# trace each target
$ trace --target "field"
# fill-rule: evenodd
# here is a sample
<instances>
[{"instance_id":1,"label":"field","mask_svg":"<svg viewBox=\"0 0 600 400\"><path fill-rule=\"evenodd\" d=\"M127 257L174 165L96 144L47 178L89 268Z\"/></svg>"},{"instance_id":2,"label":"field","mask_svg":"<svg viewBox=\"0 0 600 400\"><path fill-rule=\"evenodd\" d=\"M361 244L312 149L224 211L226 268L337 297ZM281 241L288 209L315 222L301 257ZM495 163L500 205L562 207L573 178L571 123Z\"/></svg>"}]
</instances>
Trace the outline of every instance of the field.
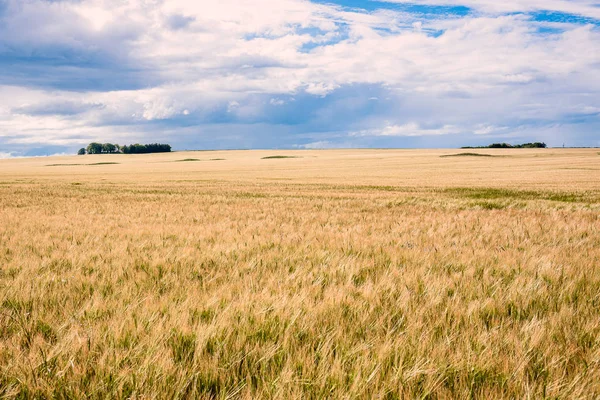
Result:
<instances>
[{"instance_id":1,"label":"field","mask_svg":"<svg viewBox=\"0 0 600 400\"><path fill-rule=\"evenodd\" d=\"M485 150L462 154L456 150L239 151L174 153L154 155L104 155L0 160L0 398L281 398L440 398L600 398L600 153L593 149Z\"/></svg>"}]
</instances>

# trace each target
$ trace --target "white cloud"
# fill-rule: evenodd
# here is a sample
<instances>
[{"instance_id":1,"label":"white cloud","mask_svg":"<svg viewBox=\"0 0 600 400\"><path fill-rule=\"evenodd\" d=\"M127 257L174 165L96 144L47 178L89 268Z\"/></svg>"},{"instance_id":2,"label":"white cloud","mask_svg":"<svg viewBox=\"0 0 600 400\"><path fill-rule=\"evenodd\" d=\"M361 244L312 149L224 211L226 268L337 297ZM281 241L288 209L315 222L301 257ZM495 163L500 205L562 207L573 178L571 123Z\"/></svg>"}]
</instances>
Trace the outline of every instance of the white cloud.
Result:
<instances>
[{"instance_id":1,"label":"white cloud","mask_svg":"<svg viewBox=\"0 0 600 400\"><path fill-rule=\"evenodd\" d=\"M309 82L307 85L306 89L305 89L307 93L323 97L330 93L336 89L339 88L339 84L322 82Z\"/></svg>"},{"instance_id":2,"label":"white cloud","mask_svg":"<svg viewBox=\"0 0 600 400\"><path fill-rule=\"evenodd\" d=\"M350 133L350 136L360 137L369 136L398 136L402 137L420 136L443 135L454 134L461 133L461 128L451 125L445 125L440 127L430 128L419 126L421 125L415 122L403 125L388 124L382 128L378 128L358 131Z\"/></svg>"},{"instance_id":3,"label":"white cloud","mask_svg":"<svg viewBox=\"0 0 600 400\"><path fill-rule=\"evenodd\" d=\"M473 132L474 134L479 135L488 135L507 131L510 128L503 126L497 126L484 124L480 124L475 127L475 128Z\"/></svg>"},{"instance_id":4,"label":"white cloud","mask_svg":"<svg viewBox=\"0 0 600 400\"><path fill-rule=\"evenodd\" d=\"M336 147L336 145L328 141L316 141L318 142L313 142L301 145L295 145L294 147L298 148L307 149L325 149L329 148Z\"/></svg>"},{"instance_id":5,"label":"white cloud","mask_svg":"<svg viewBox=\"0 0 600 400\"><path fill-rule=\"evenodd\" d=\"M230 101L228 104L227 111L231 113L238 109L240 106L240 104L236 101Z\"/></svg>"},{"instance_id":6,"label":"white cloud","mask_svg":"<svg viewBox=\"0 0 600 400\"><path fill-rule=\"evenodd\" d=\"M276 98L271 98L269 102L269 104L273 105L274 106L281 106L287 103L284 100Z\"/></svg>"},{"instance_id":7,"label":"white cloud","mask_svg":"<svg viewBox=\"0 0 600 400\"><path fill-rule=\"evenodd\" d=\"M0 152L0 159L5 159L14 157L14 153L12 152Z\"/></svg>"}]
</instances>

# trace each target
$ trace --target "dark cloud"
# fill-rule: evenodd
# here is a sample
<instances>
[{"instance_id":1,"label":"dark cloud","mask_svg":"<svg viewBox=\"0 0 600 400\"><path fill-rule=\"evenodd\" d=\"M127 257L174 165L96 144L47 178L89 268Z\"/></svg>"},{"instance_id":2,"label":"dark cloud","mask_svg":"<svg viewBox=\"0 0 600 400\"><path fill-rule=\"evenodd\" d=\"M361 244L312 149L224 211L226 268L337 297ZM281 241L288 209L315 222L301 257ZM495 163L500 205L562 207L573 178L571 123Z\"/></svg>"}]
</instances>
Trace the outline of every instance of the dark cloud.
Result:
<instances>
[{"instance_id":1,"label":"dark cloud","mask_svg":"<svg viewBox=\"0 0 600 400\"><path fill-rule=\"evenodd\" d=\"M167 17L166 19L167 25L170 29L175 30L183 29L188 27L192 23L196 20L194 17L187 16L176 14Z\"/></svg>"}]
</instances>

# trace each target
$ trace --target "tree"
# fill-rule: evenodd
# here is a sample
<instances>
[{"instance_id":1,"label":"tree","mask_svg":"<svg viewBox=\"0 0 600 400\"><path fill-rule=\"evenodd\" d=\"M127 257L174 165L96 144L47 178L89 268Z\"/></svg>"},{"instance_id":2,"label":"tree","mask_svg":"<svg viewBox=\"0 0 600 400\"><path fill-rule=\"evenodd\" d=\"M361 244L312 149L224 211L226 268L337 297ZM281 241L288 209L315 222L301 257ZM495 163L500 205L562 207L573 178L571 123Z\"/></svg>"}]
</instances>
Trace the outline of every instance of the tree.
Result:
<instances>
[{"instance_id":1,"label":"tree","mask_svg":"<svg viewBox=\"0 0 600 400\"><path fill-rule=\"evenodd\" d=\"M86 154L86 150L85 148L81 148L81 150L80 148L77 154L80 155L84 155Z\"/></svg>"},{"instance_id":2,"label":"tree","mask_svg":"<svg viewBox=\"0 0 600 400\"><path fill-rule=\"evenodd\" d=\"M93 142L87 146L87 154L115 153L119 152L125 154L142 154L151 153L172 152L172 147L168 144L153 143L151 144L139 144L139 143L121 146L117 144L106 143L102 144Z\"/></svg>"},{"instance_id":3,"label":"tree","mask_svg":"<svg viewBox=\"0 0 600 400\"><path fill-rule=\"evenodd\" d=\"M93 142L94 143L90 143L87 147L87 153L90 154L98 154L102 153L103 147L103 145L99 143Z\"/></svg>"},{"instance_id":4,"label":"tree","mask_svg":"<svg viewBox=\"0 0 600 400\"><path fill-rule=\"evenodd\" d=\"M545 143L541 142L536 142L532 143L529 143L525 145L523 145L523 147L534 148L546 148L547 146Z\"/></svg>"},{"instance_id":5,"label":"tree","mask_svg":"<svg viewBox=\"0 0 600 400\"><path fill-rule=\"evenodd\" d=\"M112 153L116 152L116 147L114 144L108 143L106 143L102 145L102 148L103 152L108 153Z\"/></svg>"}]
</instances>

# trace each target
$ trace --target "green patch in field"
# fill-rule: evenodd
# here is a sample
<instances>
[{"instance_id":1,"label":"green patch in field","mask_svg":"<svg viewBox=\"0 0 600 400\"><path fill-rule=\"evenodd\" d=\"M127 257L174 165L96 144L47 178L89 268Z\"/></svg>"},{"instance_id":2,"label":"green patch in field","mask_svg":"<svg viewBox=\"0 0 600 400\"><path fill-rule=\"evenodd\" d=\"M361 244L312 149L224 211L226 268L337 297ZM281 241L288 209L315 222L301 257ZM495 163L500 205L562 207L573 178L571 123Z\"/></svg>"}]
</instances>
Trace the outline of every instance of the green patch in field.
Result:
<instances>
[{"instance_id":1,"label":"green patch in field","mask_svg":"<svg viewBox=\"0 0 600 400\"><path fill-rule=\"evenodd\" d=\"M457 197L480 200L495 200L500 199L523 200L543 200L573 203L596 203L600 202L600 194L588 192L561 192L543 191L521 190L486 188L447 188L444 192Z\"/></svg>"},{"instance_id":2,"label":"green patch in field","mask_svg":"<svg viewBox=\"0 0 600 400\"><path fill-rule=\"evenodd\" d=\"M496 156L488 154L473 153L469 152L465 152L465 153L452 154L448 155L443 155L439 156L442 158L453 157L496 157Z\"/></svg>"},{"instance_id":3,"label":"green patch in field","mask_svg":"<svg viewBox=\"0 0 600 400\"><path fill-rule=\"evenodd\" d=\"M228 397L222 394L229 392L225 392L225 386L217 376L212 373L194 373L187 386L186 389L190 391L193 390L200 395L201 398L208 398L212 399L221 398L231 398L231 396ZM187 398L185 395L181 397Z\"/></svg>"},{"instance_id":4,"label":"green patch in field","mask_svg":"<svg viewBox=\"0 0 600 400\"><path fill-rule=\"evenodd\" d=\"M248 192L238 192L240 193L235 193L234 196L238 198L258 198L263 199L261 198L266 198L271 197L267 195L262 193Z\"/></svg>"},{"instance_id":5,"label":"green patch in field","mask_svg":"<svg viewBox=\"0 0 600 400\"><path fill-rule=\"evenodd\" d=\"M29 300L25 301L18 299L6 298L2 303L1 308L16 313L31 314L33 310L33 301Z\"/></svg>"},{"instance_id":6,"label":"green patch in field","mask_svg":"<svg viewBox=\"0 0 600 400\"><path fill-rule=\"evenodd\" d=\"M45 341L53 344L56 343L57 339L57 335L55 331L52 326L44 322L45 321L38 320L35 326L35 331L42 336Z\"/></svg>"},{"instance_id":7,"label":"green patch in field","mask_svg":"<svg viewBox=\"0 0 600 400\"><path fill-rule=\"evenodd\" d=\"M178 364L191 364L194 358L196 346L196 334L185 334L174 329L168 341L168 344L171 350L173 361Z\"/></svg>"},{"instance_id":8,"label":"green patch in field","mask_svg":"<svg viewBox=\"0 0 600 400\"><path fill-rule=\"evenodd\" d=\"M340 186L334 186L334 188L346 189L353 191L359 190L372 191L395 192L404 192L408 191L405 188L393 186L370 185L359 185L355 186L348 186L344 187Z\"/></svg>"},{"instance_id":9,"label":"green patch in field","mask_svg":"<svg viewBox=\"0 0 600 400\"><path fill-rule=\"evenodd\" d=\"M257 344L276 343L283 334L286 325L276 316L265 318L265 321L256 322L255 325L251 319L248 333L246 336L246 340L250 343Z\"/></svg>"},{"instance_id":10,"label":"green patch in field","mask_svg":"<svg viewBox=\"0 0 600 400\"><path fill-rule=\"evenodd\" d=\"M209 309L197 310L199 309L190 310L190 325L196 325L199 323L208 324L214 319L216 314L213 310Z\"/></svg>"},{"instance_id":11,"label":"green patch in field","mask_svg":"<svg viewBox=\"0 0 600 400\"><path fill-rule=\"evenodd\" d=\"M295 156L291 156L277 155L273 155L275 156L270 156L262 157L263 160L270 159L286 159L297 158L301 158L303 157Z\"/></svg>"},{"instance_id":12,"label":"green patch in field","mask_svg":"<svg viewBox=\"0 0 600 400\"><path fill-rule=\"evenodd\" d=\"M222 161L226 159L221 158L216 158L205 160L194 158L185 158L187 159L175 160L172 162L192 162L211 161Z\"/></svg>"},{"instance_id":13,"label":"green patch in field","mask_svg":"<svg viewBox=\"0 0 600 400\"><path fill-rule=\"evenodd\" d=\"M472 204L476 207L477 207L481 208L485 210L501 210L506 208L506 205L501 203L489 201L479 201Z\"/></svg>"},{"instance_id":14,"label":"green patch in field","mask_svg":"<svg viewBox=\"0 0 600 400\"><path fill-rule=\"evenodd\" d=\"M2 279L6 277L11 279L15 279L17 275L21 272L21 268L15 267L10 267L12 268L8 268L0 269L0 279ZM5 251L5 258L8 260L11 254L10 250L8 249L6 250Z\"/></svg>"}]
</instances>

